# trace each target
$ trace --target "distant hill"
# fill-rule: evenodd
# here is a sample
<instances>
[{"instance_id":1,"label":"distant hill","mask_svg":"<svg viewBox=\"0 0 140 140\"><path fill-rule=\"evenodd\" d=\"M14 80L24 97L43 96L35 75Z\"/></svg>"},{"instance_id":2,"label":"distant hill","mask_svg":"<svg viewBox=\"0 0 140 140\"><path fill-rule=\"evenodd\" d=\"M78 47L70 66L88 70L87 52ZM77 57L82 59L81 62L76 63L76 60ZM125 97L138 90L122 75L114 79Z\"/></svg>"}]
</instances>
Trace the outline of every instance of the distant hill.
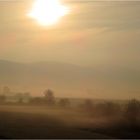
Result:
<instances>
[{"instance_id":1,"label":"distant hill","mask_svg":"<svg viewBox=\"0 0 140 140\"><path fill-rule=\"evenodd\" d=\"M77 81L87 80L88 78L92 76L92 70L82 67L70 64L62 63L50 62L46 62L28 63L20 63L2 60L0 60L0 81L6 83L13 83L17 84L26 82L27 83L31 82L33 83L36 81L38 84L42 82L43 81L49 80L53 81L73 83Z\"/></svg>"},{"instance_id":2,"label":"distant hill","mask_svg":"<svg viewBox=\"0 0 140 140\"><path fill-rule=\"evenodd\" d=\"M7 85L14 87L22 87L22 89L32 89L36 90L38 88L42 89L51 87L51 88L68 91L72 90L80 90L78 91L86 90L90 90L91 94L93 93L91 92L99 92L99 90L102 92L108 88L111 88L115 90L120 89L117 87L121 87L128 88L128 90L139 87L140 80L140 76L139 71L135 71L130 69L117 67L84 67L66 63L54 62L46 62L26 63L22 63L14 62L10 61L0 60L0 86Z\"/></svg>"},{"instance_id":3,"label":"distant hill","mask_svg":"<svg viewBox=\"0 0 140 140\"><path fill-rule=\"evenodd\" d=\"M38 92L38 89L51 88L59 90L69 91L70 93L70 90L78 90L84 86L86 87L86 85L90 84L93 76L92 69L91 69L84 67L74 65L65 63L50 62L46 62L26 63L20 63L2 60L0 60L0 86L7 85L11 87L15 87L19 88L22 87L22 89L31 90L33 89L34 92Z\"/></svg>"}]
</instances>

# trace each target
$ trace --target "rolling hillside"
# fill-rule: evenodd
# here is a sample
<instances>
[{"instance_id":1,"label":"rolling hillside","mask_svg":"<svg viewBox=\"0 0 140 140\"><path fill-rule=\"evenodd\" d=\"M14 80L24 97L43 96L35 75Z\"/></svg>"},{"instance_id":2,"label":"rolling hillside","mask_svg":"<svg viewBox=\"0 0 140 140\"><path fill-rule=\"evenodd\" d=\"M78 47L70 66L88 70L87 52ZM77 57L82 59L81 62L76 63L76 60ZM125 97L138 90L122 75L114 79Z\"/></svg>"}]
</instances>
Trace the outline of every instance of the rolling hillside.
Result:
<instances>
[{"instance_id":1,"label":"rolling hillside","mask_svg":"<svg viewBox=\"0 0 140 140\"><path fill-rule=\"evenodd\" d=\"M136 92L136 96L138 94L139 90L140 77L139 72L132 69L117 67L84 67L71 64L56 62L47 62L25 63L20 63L2 60L0 60L0 85L2 86L6 85L24 90L29 90L34 92L37 93L42 90L46 88L52 88L59 92L71 94L73 91L73 97L77 91L77 94L82 94L85 92L90 95L92 94L102 96L101 94L104 93L104 94L108 92L108 96L111 96L110 95L109 91L113 91L118 92L117 90L127 90L127 92L132 92L135 88ZM136 83L134 87L132 83ZM123 82L123 87L121 86L122 84Z\"/></svg>"}]
</instances>

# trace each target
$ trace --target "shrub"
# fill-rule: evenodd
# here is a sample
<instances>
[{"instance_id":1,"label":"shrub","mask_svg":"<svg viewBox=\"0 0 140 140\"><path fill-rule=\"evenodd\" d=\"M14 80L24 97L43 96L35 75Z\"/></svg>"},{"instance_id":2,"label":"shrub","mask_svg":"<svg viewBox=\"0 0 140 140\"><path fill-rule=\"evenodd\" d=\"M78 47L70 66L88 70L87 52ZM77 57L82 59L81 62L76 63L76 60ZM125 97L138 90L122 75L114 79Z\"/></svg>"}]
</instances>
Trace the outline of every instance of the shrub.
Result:
<instances>
[{"instance_id":1,"label":"shrub","mask_svg":"<svg viewBox=\"0 0 140 140\"><path fill-rule=\"evenodd\" d=\"M93 105L94 107L93 102L93 101L89 99L86 99L83 105L83 106L86 111L91 111L89 112L93 111Z\"/></svg>"},{"instance_id":2,"label":"shrub","mask_svg":"<svg viewBox=\"0 0 140 140\"><path fill-rule=\"evenodd\" d=\"M128 121L130 121L128 122L134 124L138 123L140 116L140 102L138 100L132 99L134 100L130 100L126 107L126 109L124 113L126 113L124 115L127 120Z\"/></svg>"},{"instance_id":3,"label":"shrub","mask_svg":"<svg viewBox=\"0 0 140 140\"><path fill-rule=\"evenodd\" d=\"M109 118L114 117L118 117L119 114L120 116L121 109L119 105L120 104L118 104L111 102L107 102L99 104L96 106L96 108L97 114L103 117L111 117Z\"/></svg>"},{"instance_id":4,"label":"shrub","mask_svg":"<svg viewBox=\"0 0 140 140\"><path fill-rule=\"evenodd\" d=\"M58 102L59 106L64 107L70 107L70 103L69 99L63 98L65 99L60 99L59 104Z\"/></svg>"}]
</instances>

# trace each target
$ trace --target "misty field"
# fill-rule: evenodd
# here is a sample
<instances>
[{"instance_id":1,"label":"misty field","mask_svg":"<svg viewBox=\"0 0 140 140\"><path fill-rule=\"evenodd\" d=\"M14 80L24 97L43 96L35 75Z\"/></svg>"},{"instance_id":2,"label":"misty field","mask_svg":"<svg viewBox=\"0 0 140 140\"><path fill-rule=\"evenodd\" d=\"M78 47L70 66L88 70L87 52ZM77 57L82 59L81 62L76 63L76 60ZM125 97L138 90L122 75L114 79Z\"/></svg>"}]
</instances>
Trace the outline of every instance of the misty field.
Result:
<instances>
[{"instance_id":1,"label":"misty field","mask_svg":"<svg viewBox=\"0 0 140 140\"><path fill-rule=\"evenodd\" d=\"M77 128L75 127L80 127L81 123L87 123L87 118L85 118L84 114L79 114L75 112L63 110L49 109L45 108L33 107L25 107L21 106L19 107L15 106L11 107L7 106L3 106L1 107L0 108L0 132L1 138L98 138L108 138L107 136L99 134L84 131Z\"/></svg>"},{"instance_id":2,"label":"misty field","mask_svg":"<svg viewBox=\"0 0 140 140\"><path fill-rule=\"evenodd\" d=\"M86 104L88 108L78 107L79 108L61 107L50 107L35 105L0 105L0 138L140 138L140 125L133 125L135 122L132 123L128 122L124 115L122 118L121 112L117 111L118 107L108 103L109 107L112 106L113 110L104 109L108 111L104 112L103 110L99 114L99 106L106 107L102 104L96 105L98 106L98 110L94 108L89 108L90 104L89 102ZM115 112L113 113L115 108L116 108Z\"/></svg>"}]
</instances>

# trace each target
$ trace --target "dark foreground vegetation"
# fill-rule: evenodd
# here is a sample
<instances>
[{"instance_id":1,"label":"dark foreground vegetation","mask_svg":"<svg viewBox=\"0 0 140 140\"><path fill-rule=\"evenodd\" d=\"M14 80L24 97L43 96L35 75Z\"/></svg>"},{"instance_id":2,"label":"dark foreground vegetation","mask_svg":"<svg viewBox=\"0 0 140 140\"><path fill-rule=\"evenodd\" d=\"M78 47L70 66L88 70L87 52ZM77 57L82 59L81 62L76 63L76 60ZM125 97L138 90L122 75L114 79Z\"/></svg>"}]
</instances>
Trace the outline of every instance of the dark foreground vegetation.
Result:
<instances>
[{"instance_id":1,"label":"dark foreground vegetation","mask_svg":"<svg viewBox=\"0 0 140 140\"><path fill-rule=\"evenodd\" d=\"M95 102L89 99L83 101L79 104L78 102L74 107L72 100L66 99L57 99L57 101L53 99L51 102L48 100L46 104L45 103L39 104L40 100L38 98L28 103L8 103L0 105L0 138L42 138L140 138L140 102L134 99L129 101L124 102L104 101L99 102Z\"/></svg>"},{"instance_id":2,"label":"dark foreground vegetation","mask_svg":"<svg viewBox=\"0 0 140 140\"><path fill-rule=\"evenodd\" d=\"M3 89L3 93L0 97L0 138L34 138L38 139L39 138L140 138L140 101L135 99L127 101L102 100L98 101L89 99L80 99L60 98L56 98L52 90L47 90L42 94L45 96L39 97L31 97L29 93L23 93L13 94L7 87Z\"/></svg>"}]
</instances>

